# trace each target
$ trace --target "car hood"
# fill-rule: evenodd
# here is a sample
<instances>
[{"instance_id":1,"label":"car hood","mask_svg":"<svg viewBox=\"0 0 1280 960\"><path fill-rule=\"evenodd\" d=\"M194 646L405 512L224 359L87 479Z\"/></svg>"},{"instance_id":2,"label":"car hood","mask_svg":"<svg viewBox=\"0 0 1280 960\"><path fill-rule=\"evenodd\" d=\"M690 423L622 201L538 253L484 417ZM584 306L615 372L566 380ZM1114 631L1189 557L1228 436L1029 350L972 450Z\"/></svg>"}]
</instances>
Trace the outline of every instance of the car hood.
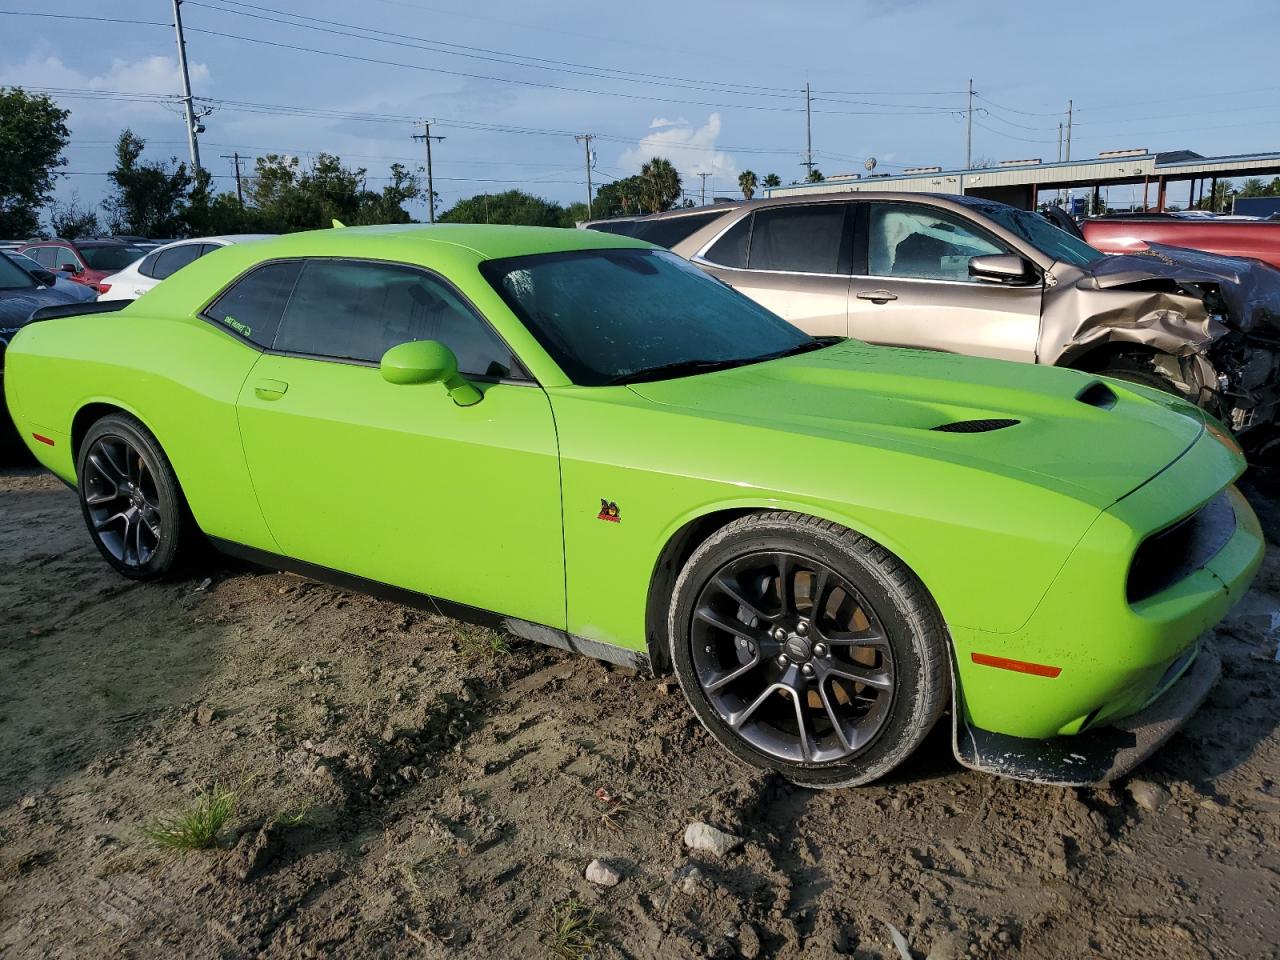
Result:
<instances>
[{"instance_id":1,"label":"car hood","mask_svg":"<svg viewBox=\"0 0 1280 960\"><path fill-rule=\"evenodd\" d=\"M920 455L970 464L975 468L1025 476L1063 489L1102 508L1110 505L1171 464L1197 440L1205 426L1199 409L1173 397L1070 370L939 353L883 347L848 340L812 353L691 377L631 385L630 389L647 400L696 413L832 439L894 447ZM967 425L943 431L937 428L956 424ZM1017 421L1005 426L991 421Z\"/></svg>"},{"instance_id":2,"label":"car hood","mask_svg":"<svg viewBox=\"0 0 1280 960\"><path fill-rule=\"evenodd\" d=\"M1149 291L1156 282L1167 281L1200 298L1216 290L1221 297L1223 310L1230 325L1245 331L1259 327L1280 330L1280 270L1254 259L1224 256L1159 244L1150 244L1146 252L1105 257L1085 269L1086 276L1077 284L1101 290L1132 289Z\"/></svg>"}]
</instances>

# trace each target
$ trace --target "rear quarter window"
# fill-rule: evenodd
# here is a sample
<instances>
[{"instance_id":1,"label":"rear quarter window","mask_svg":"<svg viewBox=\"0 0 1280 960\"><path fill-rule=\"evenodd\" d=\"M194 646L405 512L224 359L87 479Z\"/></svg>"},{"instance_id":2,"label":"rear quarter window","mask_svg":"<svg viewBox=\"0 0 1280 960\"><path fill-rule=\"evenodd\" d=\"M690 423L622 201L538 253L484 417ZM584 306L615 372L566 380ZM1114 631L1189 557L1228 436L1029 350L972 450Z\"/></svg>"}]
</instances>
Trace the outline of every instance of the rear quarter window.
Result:
<instances>
[{"instance_id":1,"label":"rear quarter window","mask_svg":"<svg viewBox=\"0 0 1280 960\"><path fill-rule=\"evenodd\" d=\"M292 293L301 269L301 261L281 261L262 265L237 280L222 293L202 314L205 318L264 348L269 348L273 345L285 307Z\"/></svg>"}]
</instances>

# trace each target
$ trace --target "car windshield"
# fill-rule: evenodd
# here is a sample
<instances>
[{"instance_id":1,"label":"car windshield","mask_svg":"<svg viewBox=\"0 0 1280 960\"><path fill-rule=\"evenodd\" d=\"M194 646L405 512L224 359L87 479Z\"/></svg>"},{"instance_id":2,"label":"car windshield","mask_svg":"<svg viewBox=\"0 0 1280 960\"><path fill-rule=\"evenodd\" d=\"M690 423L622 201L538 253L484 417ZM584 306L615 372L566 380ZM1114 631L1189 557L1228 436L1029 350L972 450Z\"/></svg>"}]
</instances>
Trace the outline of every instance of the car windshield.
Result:
<instances>
[{"instance_id":1,"label":"car windshield","mask_svg":"<svg viewBox=\"0 0 1280 960\"><path fill-rule=\"evenodd\" d=\"M1105 254L1037 214L1001 204L992 204L981 208L983 213L998 224L1009 230L1042 252L1055 259L1079 267L1086 267L1104 258Z\"/></svg>"},{"instance_id":2,"label":"car windshield","mask_svg":"<svg viewBox=\"0 0 1280 960\"><path fill-rule=\"evenodd\" d=\"M120 270L144 255L146 251L138 247L125 245L79 246L79 252L89 267L95 270Z\"/></svg>"},{"instance_id":3,"label":"car windshield","mask_svg":"<svg viewBox=\"0 0 1280 960\"><path fill-rule=\"evenodd\" d=\"M24 270L5 255L0 260L0 289L6 290L31 288L37 284L30 273Z\"/></svg>"},{"instance_id":4,"label":"car windshield","mask_svg":"<svg viewBox=\"0 0 1280 960\"><path fill-rule=\"evenodd\" d=\"M746 364L824 346L790 324L673 254L649 249L601 249L537 255L489 261L480 266L484 275L572 381L590 386L668 378Z\"/></svg>"}]
</instances>

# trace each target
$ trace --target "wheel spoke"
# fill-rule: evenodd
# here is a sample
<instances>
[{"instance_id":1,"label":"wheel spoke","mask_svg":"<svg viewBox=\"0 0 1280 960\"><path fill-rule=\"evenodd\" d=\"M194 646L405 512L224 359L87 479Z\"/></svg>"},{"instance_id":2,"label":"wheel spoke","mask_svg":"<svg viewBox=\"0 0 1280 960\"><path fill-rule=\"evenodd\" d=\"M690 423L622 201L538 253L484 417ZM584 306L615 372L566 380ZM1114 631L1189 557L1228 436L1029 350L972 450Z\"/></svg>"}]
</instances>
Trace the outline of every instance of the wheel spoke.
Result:
<instances>
[{"instance_id":1,"label":"wheel spoke","mask_svg":"<svg viewBox=\"0 0 1280 960\"><path fill-rule=\"evenodd\" d=\"M96 531L101 531L115 522L123 520L127 531L129 523L127 510L123 510L110 515L105 519L93 521Z\"/></svg>"},{"instance_id":2,"label":"wheel spoke","mask_svg":"<svg viewBox=\"0 0 1280 960\"><path fill-rule=\"evenodd\" d=\"M818 688L821 700L829 720L845 751L853 750L853 746L845 732L841 721L830 701L825 680Z\"/></svg>"},{"instance_id":3,"label":"wheel spoke","mask_svg":"<svg viewBox=\"0 0 1280 960\"><path fill-rule=\"evenodd\" d=\"M748 625L735 618L725 616L705 605L697 608L694 615L699 619L713 626L751 642L758 644L769 644L771 639L765 631Z\"/></svg>"},{"instance_id":4,"label":"wheel spoke","mask_svg":"<svg viewBox=\"0 0 1280 960\"><path fill-rule=\"evenodd\" d=\"M111 484L113 490L118 495L120 483L124 478L114 463L107 454L104 447L98 446L89 454L87 461L101 478Z\"/></svg>"},{"instance_id":5,"label":"wheel spoke","mask_svg":"<svg viewBox=\"0 0 1280 960\"><path fill-rule=\"evenodd\" d=\"M820 568L811 581L811 604L810 617L814 624L818 623L824 609L824 603L830 581L830 572L825 566Z\"/></svg>"},{"instance_id":6,"label":"wheel spoke","mask_svg":"<svg viewBox=\"0 0 1280 960\"><path fill-rule=\"evenodd\" d=\"M881 690L889 690L893 688L893 681L891 673L886 670L876 670L843 663L839 666L828 665L825 672L829 675L856 682Z\"/></svg>"},{"instance_id":7,"label":"wheel spoke","mask_svg":"<svg viewBox=\"0 0 1280 960\"><path fill-rule=\"evenodd\" d=\"M798 732L798 736L803 762L810 762L813 756L806 722L804 701L805 697L803 691L792 691L789 696L794 705Z\"/></svg>"},{"instance_id":8,"label":"wheel spoke","mask_svg":"<svg viewBox=\"0 0 1280 960\"><path fill-rule=\"evenodd\" d=\"M97 449L101 456L103 462L109 465L108 469L112 471L111 476L114 481L127 481L129 477L127 466L128 454L128 447L125 448L125 458L126 462L123 466L117 460L113 452L106 442L101 442Z\"/></svg>"},{"instance_id":9,"label":"wheel spoke","mask_svg":"<svg viewBox=\"0 0 1280 960\"><path fill-rule=\"evenodd\" d=\"M91 507L103 505L117 500L121 498L118 488L109 493L95 494L87 494L85 498L86 504Z\"/></svg>"},{"instance_id":10,"label":"wheel spoke","mask_svg":"<svg viewBox=\"0 0 1280 960\"><path fill-rule=\"evenodd\" d=\"M774 620L775 616L764 611L759 602L748 597L734 574L721 573L712 581L712 586L731 598L741 607L746 609L756 618L760 620Z\"/></svg>"},{"instance_id":11,"label":"wheel spoke","mask_svg":"<svg viewBox=\"0 0 1280 960\"><path fill-rule=\"evenodd\" d=\"M752 656L750 661L712 679L703 681L704 688L709 692L715 692L759 666L764 661L758 652Z\"/></svg>"},{"instance_id":12,"label":"wheel spoke","mask_svg":"<svg viewBox=\"0 0 1280 960\"><path fill-rule=\"evenodd\" d=\"M731 727L736 730L741 728L742 724L772 695L780 690L789 690L784 684L774 683L768 686L756 699L743 709L730 714L726 719Z\"/></svg>"},{"instance_id":13,"label":"wheel spoke","mask_svg":"<svg viewBox=\"0 0 1280 960\"><path fill-rule=\"evenodd\" d=\"M842 631L820 630L821 634L828 644L834 646L865 646L881 648L888 647L889 642L886 636L876 629L870 628L862 631Z\"/></svg>"},{"instance_id":14,"label":"wheel spoke","mask_svg":"<svg viewBox=\"0 0 1280 960\"><path fill-rule=\"evenodd\" d=\"M779 553L776 557L779 603L783 614L793 612L796 608L794 590L794 582L796 569L793 558L789 554Z\"/></svg>"}]
</instances>

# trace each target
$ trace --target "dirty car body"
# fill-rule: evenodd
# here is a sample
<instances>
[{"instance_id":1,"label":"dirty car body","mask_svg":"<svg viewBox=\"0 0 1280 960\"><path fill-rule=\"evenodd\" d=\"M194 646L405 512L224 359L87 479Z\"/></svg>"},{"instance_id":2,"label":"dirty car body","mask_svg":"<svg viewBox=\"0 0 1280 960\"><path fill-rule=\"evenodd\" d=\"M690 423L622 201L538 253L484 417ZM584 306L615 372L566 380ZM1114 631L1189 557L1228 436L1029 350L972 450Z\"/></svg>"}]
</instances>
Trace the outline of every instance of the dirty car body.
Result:
<instances>
[{"instance_id":1,"label":"dirty car body","mask_svg":"<svg viewBox=\"0 0 1280 960\"><path fill-rule=\"evenodd\" d=\"M164 576L196 532L233 554L493 625L524 637L646 670L673 669L697 717L736 757L814 787L868 782L903 760L949 705L960 759L984 770L1063 783L1097 782L1123 774L1190 715L1216 676L1216 658L1203 636L1247 590L1262 555L1256 518L1233 484L1245 465L1233 438L1205 412L1174 396L1076 371L809 336L670 253L631 239L580 230L418 225L307 232L212 252L130 305L99 304L95 315L36 318L11 343L5 398L33 454L78 492L91 537L114 569L138 580Z\"/></svg>"},{"instance_id":2,"label":"dirty car body","mask_svg":"<svg viewBox=\"0 0 1280 960\"><path fill-rule=\"evenodd\" d=\"M915 347L1067 367L1129 379L1176 392L1212 412L1239 434L1271 435L1280 394L1280 271L1255 261L1219 257L1154 245L1140 254L1109 257L1031 213L993 201L947 195L862 191L738 203L670 248L812 334L850 335L873 343ZM689 223L687 210L632 220L622 232L654 229L662 221Z\"/></svg>"}]
</instances>

